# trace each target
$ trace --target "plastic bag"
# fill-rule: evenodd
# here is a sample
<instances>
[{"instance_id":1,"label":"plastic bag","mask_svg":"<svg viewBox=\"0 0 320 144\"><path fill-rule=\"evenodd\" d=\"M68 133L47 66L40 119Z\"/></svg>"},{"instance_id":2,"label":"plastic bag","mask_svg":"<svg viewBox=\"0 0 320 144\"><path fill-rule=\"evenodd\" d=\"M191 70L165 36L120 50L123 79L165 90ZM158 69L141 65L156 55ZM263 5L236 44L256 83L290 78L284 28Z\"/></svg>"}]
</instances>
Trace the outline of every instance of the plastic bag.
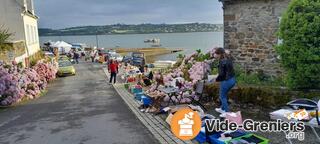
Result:
<instances>
[{"instance_id":1,"label":"plastic bag","mask_svg":"<svg viewBox=\"0 0 320 144\"><path fill-rule=\"evenodd\" d=\"M240 111L239 111L235 113L233 112L227 112L226 115L226 119L230 120L228 121L230 122L234 122L238 124L238 125L242 125L243 119L242 121L242 116Z\"/></svg>"}]
</instances>

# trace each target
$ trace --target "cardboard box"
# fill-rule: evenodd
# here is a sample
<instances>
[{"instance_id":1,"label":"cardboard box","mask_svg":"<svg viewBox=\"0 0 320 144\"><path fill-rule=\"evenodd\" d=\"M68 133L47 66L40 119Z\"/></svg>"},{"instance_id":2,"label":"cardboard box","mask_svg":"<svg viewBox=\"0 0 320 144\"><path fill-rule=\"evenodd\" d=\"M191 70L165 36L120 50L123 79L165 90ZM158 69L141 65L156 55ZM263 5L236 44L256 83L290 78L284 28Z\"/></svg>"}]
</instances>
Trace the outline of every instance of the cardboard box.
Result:
<instances>
[{"instance_id":1,"label":"cardboard box","mask_svg":"<svg viewBox=\"0 0 320 144\"><path fill-rule=\"evenodd\" d=\"M171 120L174 114L175 113L169 113L168 118L167 116L166 121L170 126L171 124Z\"/></svg>"}]
</instances>

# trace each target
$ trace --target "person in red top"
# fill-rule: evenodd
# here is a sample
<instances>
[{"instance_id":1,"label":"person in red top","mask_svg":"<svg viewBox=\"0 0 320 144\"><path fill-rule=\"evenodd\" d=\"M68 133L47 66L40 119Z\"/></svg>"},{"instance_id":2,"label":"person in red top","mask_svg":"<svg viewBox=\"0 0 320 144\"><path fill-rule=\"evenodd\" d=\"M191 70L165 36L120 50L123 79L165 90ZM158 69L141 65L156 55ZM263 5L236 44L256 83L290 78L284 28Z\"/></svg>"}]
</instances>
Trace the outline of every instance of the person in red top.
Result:
<instances>
[{"instance_id":1,"label":"person in red top","mask_svg":"<svg viewBox=\"0 0 320 144\"><path fill-rule=\"evenodd\" d=\"M110 74L111 72L110 81L108 82L112 83L112 79L114 79L114 83L116 83L116 79L118 71L118 64L112 60L110 60L108 67Z\"/></svg>"}]
</instances>

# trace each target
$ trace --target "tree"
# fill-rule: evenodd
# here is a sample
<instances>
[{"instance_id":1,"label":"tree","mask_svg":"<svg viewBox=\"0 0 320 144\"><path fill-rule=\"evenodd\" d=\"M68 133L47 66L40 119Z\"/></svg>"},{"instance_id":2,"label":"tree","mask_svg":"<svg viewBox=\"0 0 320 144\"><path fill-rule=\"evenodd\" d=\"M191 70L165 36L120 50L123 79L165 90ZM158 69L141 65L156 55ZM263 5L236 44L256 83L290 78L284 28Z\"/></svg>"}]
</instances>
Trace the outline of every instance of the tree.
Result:
<instances>
[{"instance_id":1,"label":"tree","mask_svg":"<svg viewBox=\"0 0 320 144\"><path fill-rule=\"evenodd\" d=\"M283 15L281 20L279 32L278 31L279 36L283 41L283 43L276 47L276 52L280 55L281 59L281 63L286 71L287 75L286 80L287 84L290 88L297 89L309 89L320 88L320 0L292 0L288 7L287 11Z\"/></svg>"},{"instance_id":2,"label":"tree","mask_svg":"<svg viewBox=\"0 0 320 144\"><path fill-rule=\"evenodd\" d=\"M2 44L6 42L11 35L11 33L9 33L8 29L4 29L3 27L0 27L0 44Z\"/></svg>"}]
</instances>

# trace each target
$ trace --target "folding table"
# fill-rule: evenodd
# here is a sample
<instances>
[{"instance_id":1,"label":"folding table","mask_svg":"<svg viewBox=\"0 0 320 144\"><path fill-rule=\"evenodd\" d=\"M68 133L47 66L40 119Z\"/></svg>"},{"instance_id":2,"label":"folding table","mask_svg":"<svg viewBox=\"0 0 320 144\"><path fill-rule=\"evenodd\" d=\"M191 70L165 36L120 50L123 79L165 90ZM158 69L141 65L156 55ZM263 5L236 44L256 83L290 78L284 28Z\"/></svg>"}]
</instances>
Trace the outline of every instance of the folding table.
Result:
<instances>
[{"instance_id":1,"label":"folding table","mask_svg":"<svg viewBox=\"0 0 320 144\"><path fill-rule=\"evenodd\" d=\"M167 106L171 104L169 103L172 102L175 106L176 104L176 102L171 98L176 97L174 98L178 99L176 93L179 92L179 89L174 87L159 87L158 90L165 93L169 96L169 100ZM178 100L180 103L181 97L180 100Z\"/></svg>"}]
</instances>

